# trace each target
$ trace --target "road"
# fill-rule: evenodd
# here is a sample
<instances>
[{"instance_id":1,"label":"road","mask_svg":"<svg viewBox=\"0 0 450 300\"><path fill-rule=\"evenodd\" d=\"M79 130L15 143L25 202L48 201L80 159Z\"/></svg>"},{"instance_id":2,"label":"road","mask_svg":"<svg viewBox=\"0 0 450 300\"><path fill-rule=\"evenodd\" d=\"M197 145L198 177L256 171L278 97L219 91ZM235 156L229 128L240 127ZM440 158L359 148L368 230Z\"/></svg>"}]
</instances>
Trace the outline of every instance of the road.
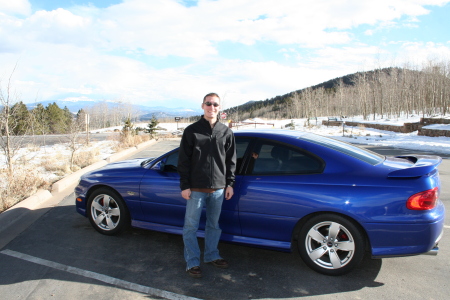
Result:
<instances>
[{"instance_id":1,"label":"road","mask_svg":"<svg viewBox=\"0 0 450 300\"><path fill-rule=\"evenodd\" d=\"M22 136L14 136L12 137L18 144L23 145L27 145L31 144L41 146L49 146L64 143L68 143L69 139L68 135L62 134L55 134L51 135L44 135ZM93 133L89 134L89 141L102 141L106 140L113 139L120 134L116 132L102 132L100 133ZM86 141L87 137L86 134L80 134L77 138L81 141ZM3 139L0 139L0 143L3 143Z\"/></svg>"},{"instance_id":2,"label":"road","mask_svg":"<svg viewBox=\"0 0 450 300\"><path fill-rule=\"evenodd\" d=\"M21 234L0 250L0 299L159 299L157 295L172 299L187 299L191 297L206 299L293 299L303 297L310 299L447 299L450 292L448 280L450 273L450 212L446 218L446 227L438 256L418 256L377 260L365 258L361 266L349 274L338 277L331 277L318 274L308 268L295 253L285 253L225 243L220 244L221 254L230 261L231 267L225 271L209 266L204 267L204 279L192 279L184 273L183 244L180 236L136 229L131 229L118 236L110 237L99 234L92 228L87 219L77 214L74 207L74 195L72 194L46 213ZM440 197L448 209L450 201L450 159L444 159L440 171L443 189ZM135 157L156 156L178 146L179 141L161 141L155 145L135 155ZM404 154L412 151L369 146L372 150L385 154Z\"/></svg>"}]
</instances>

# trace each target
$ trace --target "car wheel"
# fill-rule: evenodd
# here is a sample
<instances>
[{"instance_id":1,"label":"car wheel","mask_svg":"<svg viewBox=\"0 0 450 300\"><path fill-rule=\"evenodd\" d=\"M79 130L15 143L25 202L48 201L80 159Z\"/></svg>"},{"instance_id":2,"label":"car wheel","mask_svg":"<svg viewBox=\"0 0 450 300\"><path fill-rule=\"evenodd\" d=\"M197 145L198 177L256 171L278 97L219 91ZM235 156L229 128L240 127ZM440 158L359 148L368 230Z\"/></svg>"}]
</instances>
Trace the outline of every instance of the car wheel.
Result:
<instances>
[{"instance_id":1,"label":"car wheel","mask_svg":"<svg viewBox=\"0 0 450 300\"><path fill-rule=\"evenodd\" d=\"M88 201L88 217L93 227L99 232L106 235L113 235L118 233L128 226L130 221L129 213L121 196L113 190L105 188L101 188L92 193Z\"/></svg>"},{"instance_id":2,"label":"car wheel","mask_svg":"<svg viewBox=\"0 0 450 300\"><path fill-rule=\"evenodd\" d=\"M365 248L365 239L364 235L358 227L351 221L341 216L332 214L324 214L315 216L308 220L302 227L298 236L298 248L300 255L305 263L312 269L320 273L327 275L341 275L349 272L359 264L364 256Z\"/></svg>"}]
</instances>

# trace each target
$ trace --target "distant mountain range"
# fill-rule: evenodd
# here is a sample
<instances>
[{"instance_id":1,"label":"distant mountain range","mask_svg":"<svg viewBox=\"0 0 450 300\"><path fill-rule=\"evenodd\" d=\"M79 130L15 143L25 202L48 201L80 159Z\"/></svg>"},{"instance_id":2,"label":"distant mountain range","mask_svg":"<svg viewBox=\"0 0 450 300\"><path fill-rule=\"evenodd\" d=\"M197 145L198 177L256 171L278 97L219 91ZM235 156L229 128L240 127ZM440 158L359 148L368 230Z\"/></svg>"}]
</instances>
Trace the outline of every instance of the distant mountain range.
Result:
<instances>
[{"instance_id":1,"label":"distant mountain range","mask_svg":"<svg viewBox=\"0 0 450 300\"><path fill-rule=\"evenodd\" d=\"M188 117L198 115L200 115L204 112L200 109L196 110L179 107L177 108L169 108L162 106L158 106L152 107L143 105L139 105L131 104L135 110L141 112L140 119L145 120L151 119L152 115L155 115L157 118L174 117L178 116L183 117ZM44 101L33 103L26 104L28 109L32 109L36 107L39 103L46 107L50 104L56 103L60 108L67 107L71 113L77 113L81 109L85 109L94 106L100 102L90 101L86 101L82 100L78 101L70 100L54 100L52 101ZM108 106L110 108L114 108L122 104L121 103L104 101Z\"/></svg>"}]
</instances>

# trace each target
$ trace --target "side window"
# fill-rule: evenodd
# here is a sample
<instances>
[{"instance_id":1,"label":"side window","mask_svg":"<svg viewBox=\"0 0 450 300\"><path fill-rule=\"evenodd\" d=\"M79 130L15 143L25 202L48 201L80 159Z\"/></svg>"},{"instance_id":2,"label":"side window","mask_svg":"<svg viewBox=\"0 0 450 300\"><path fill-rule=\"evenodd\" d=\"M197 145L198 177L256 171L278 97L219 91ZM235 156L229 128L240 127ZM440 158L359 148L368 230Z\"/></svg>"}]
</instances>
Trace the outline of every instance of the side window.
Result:
<instances>
[{"instance_id":1,"label":"side window","mask_svg":"<svg viewBox=\"0 0 450 300\"><path fill-rule=\"evenodd\" d=\"M323 168L322 162L317 158L285 145L278 144L267 142L261 142L261 144L255 148L256 152L252 156L253 169L252 174L257 175L274 175L305 174L318 173L322 172Z\"/></svg>"},{"instance_id":2,"label":"side window","mask_svg":"<svg viewBox=\"0 0 450 300\"><path fill-rule=\"evenodd\" d=\"M237 160L236 167L236 174L238 174L240 173L244 157L245 154L251 139L247 138L236 137L235 139L236 143L236 156Z\"/></svg>"},{"instance_id":3,"label":"side window","mask_svg":"<svg viewBox=\"0 0 450 300\"><path fill-rule=\"evenodd\" d=\"M161 170L165 172L177 172L178 156L178 151L176 151L168 156L165 160L165 162L161 164Z\"/></svg>"}]
</instances>

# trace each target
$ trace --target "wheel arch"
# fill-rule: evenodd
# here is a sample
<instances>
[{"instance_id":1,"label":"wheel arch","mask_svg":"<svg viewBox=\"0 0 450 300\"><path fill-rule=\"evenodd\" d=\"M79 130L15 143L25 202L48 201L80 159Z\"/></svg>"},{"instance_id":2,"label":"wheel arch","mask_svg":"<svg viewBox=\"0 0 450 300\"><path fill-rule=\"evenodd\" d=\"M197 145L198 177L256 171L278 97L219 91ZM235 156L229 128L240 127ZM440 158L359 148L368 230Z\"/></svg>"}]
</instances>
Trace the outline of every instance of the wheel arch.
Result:
<instances>
[{"instance_id":1,"label":"wheel arch","mask_svg":"<svg viewBox=\"0 0 450 300\"><path fill-rule=\"evenodd\" d=\"M106 189L110 190L117 194L117 195L121 197L121 199L123 202L126 209L126 212L130 218L131 216L131 214L130 209L127 204L127 203L121 193L116 189L108 185L104 184L101 184L97 185L90 187L86 194L85 198L86 200L86 210L87 208L88 202L92 194L98 190L103 188Z\"/></svg>"},{"instance_id":2,"label":"wheel arch","mask_svg":"<svg viewBox=\"0 0 450 300\"><path fill-rule=\"evenodd\" d=\"M291 238L291 251L294 252L298 251L297 246L298 236L303 225L310 219L316 216L326 214L331 214L340 216L346 219L351 222L360 229L364 236L366 245L366 250L372 252L371 244L367 232L363 226L357 221L353 218L345 214L333 211L317 211L319 212L314 212L307 215L300 219L296 224L293 230Z\"/></svg>"},{"instance_id":3,"label":"wheel arch","mask_svg":"<svg viewBox=\"0 0 450 300\"><path fill-rule=\"evenodd\" d=\"M114 188L108 185L104 184L101 184L97 185L90 187L86 193L85 197L86 201L86 205L88 200L94 192L98 190L103 188L111 190L119 195L123 199L122 195Z\"/></svg>"}]
</instances>

